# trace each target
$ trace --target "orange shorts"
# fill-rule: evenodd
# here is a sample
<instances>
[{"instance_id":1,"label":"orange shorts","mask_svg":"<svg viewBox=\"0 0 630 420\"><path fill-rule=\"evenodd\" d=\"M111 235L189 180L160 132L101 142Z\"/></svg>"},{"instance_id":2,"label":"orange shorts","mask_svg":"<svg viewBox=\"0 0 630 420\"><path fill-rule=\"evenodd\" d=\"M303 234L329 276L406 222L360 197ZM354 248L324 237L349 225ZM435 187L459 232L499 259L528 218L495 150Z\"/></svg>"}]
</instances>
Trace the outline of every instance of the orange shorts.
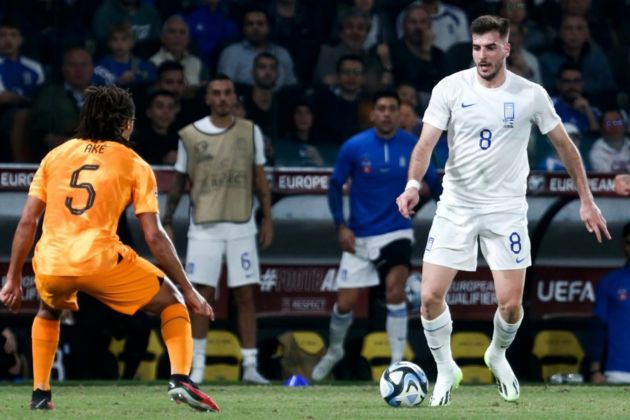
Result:
<instances>
[{"instance_id":1,"label":"orange shorts","mask_svg":"<svg viewBox=\"0 0 630 420\"><path fill-rule=\"evenodd\" d=\"M131 315L150 302L160 289L160 282L158 278L165 277L164 273L148 261L139 256L128 247L129 251L113 269L96 275L82 276L58 276L35 274L35 284L41 299L45 304L55 309L69 309L75 311L79 309L77 301L77 292L81 291L95 298L121 313Z\"/></svg>"}]
</instances>

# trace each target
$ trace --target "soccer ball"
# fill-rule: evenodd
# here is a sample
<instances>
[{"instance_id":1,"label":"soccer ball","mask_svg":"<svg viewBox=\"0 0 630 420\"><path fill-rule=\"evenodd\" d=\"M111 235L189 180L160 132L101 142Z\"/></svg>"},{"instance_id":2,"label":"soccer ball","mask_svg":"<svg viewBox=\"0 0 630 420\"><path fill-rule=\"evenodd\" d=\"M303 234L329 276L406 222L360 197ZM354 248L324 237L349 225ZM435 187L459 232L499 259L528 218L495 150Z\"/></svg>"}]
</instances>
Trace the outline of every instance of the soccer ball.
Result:
<instances>
[{"instance_id":1,"label":"soccer ball","mask_svg":"<svg viewBox=\"0 0 630 420\"><path fill-rule=\"evenodd\" d=\"M428 381L426 376L422 369L417 365L410 362L403 361L390 365L383 373L380 379L380 391L381 395L388 404L393 407L411 407L419 405L425 399L428 389Z\"/></svg>"}]
</instances>

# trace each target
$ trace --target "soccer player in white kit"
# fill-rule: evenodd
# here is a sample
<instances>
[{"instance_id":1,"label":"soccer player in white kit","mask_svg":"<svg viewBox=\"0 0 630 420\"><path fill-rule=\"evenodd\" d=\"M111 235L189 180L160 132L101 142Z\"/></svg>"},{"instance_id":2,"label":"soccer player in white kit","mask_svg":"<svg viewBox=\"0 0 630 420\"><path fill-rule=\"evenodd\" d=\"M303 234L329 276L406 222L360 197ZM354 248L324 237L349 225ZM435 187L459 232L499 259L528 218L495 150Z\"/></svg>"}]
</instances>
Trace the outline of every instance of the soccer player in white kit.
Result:
<instances>
[{"instance_id":1,"label":"soccer player in white kit","mask_svg":"<svg viewBox=\"0 0 630 420\"><path fill-rule=\"evenodd\" d=\"M542 133L548 136L576 185L580 200L580 216L588 231L594 233L599 243L604 236L610 239L605 220L593 199L579 152L567 134L546 92L541 86L507 71L505 62L510 52L508 20L494 16L480 16L471 23L474 67L446 77L435 86L423 119L424 123L421 135L412 155L406 189L396 200L402 216L410 217L419 200L418 191L421 180L429 164L431 153L444 129L448 132L449 155L443 180L444 190L439 202L427 242L423 259L421 319L426 339L437 365L438 373L430 401L431 406L449 405L452 390L460 384L463 374L453 359L450 346L452 323L445 297L458 270L476 271L477 241L492 273L499 307L495 315L492 341L483 358L496 378L500 395L507 401L517 401L520 391L519 384L504 354L514 338L523 318L522 300L526 268L531 264L527 222L526 182L528 171L527 147L532 124L536 124Z\"/></svg>"}]
</instances>

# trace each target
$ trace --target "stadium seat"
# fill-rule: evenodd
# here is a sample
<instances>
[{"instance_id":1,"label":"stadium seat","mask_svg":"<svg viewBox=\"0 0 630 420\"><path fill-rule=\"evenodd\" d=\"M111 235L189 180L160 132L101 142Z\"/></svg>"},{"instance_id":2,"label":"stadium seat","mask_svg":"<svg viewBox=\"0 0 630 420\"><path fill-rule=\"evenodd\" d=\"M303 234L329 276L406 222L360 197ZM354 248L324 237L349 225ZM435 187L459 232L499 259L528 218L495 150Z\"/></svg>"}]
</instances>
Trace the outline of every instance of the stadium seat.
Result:
<instances>
[{"instance_id":1,"label":"stadium seat","mask_svg":"<svg viewBox=\"0 0 630 420\"><path fill-rule=\"evenodd\" d=\"M372 379L375 381L379 381L383 372L389 365L391 361L391 351L388 339L387 333L383 331L368 333L364 339L361 355L368 363L370 367ZM415 355L408 343L405 344L404 360L411 361L415 358Z\"/></svg>"},{"instance_id":2,"label":"stadium seat","mask_svg":"<svg viewBox=\"0 0 630 420\"><path fill-rule=\"evenodd\" d=\"M543 330L538 333L534 339L533 352L534 356L539 360L541 367L541 373L544 381L548 381L553 374L560 373L579 373L584 353L582 347L577 338L572 332L565 330Z\"/></svg>"},{"instance_id":3,"label":"stadium seat","mask_svg":"<svg viewBox=\"0 0 630 420\"><path fill-rule=\"evenodd\" d=\"M327 350L323 339L320 334L313 331L289 331L278 336L278 347L274 357L280 359L280 363L282 368L282 377L287 378L293 375L301 375L310 379L314 367Z\"/></svg>"},{"instance_id":4,"label":"stadium seat","mask_svg":"<svg viewBox=\"0 0 630 420\"><path fill-rule=\"evenodd\" d=\"M236 335L229 331L223 330L210 330L207 335L206 358L206 367L204 377L204 381L238 381L240 377L241 362L242 358L240 342Z\"/></svg>"},{"instance_id":5,"label":"stadium seat","mask_svg":"<svg viewBox=\"0 0 630 420\"><path fill-rule=\"evenodd\" d=\"M476 384L488 384L492 383L493 378L492 374L483 361L484 354L490 343L489 337L485 334L481 332L459 332L452 335L451 344L453 357L460 367L463 373L463 383Z\"/></svg>"},{"instance_id":6,"label":"stadium seat","mask_svg":"<svg viewBox=\"0 0 630 420\"><path fill-rule=\"evenodd\" d=\"M148 380L153 380L157 379L157 371L158 361L164 352L165 350L156 331L152 330L149 338L149 342L144 356L138 367L133 379ZM118 362L119 373L119 377L122 377L124 370L124 360L123 353L126 339L124 338L119 340L113 337L110 343L109 350L116 358Z\"/></svg>"},{"instance_id":7,"label":"stadium seat","mask_svg":"<svg viewBox=\"0 0 630 420\"><path fill-rule=\"evenodd\" d=\"M161 341L156 330L152 330L150 336L145 356L138 367L135 376L136 379L145 380L153 380L157 379L157 373L158 361L159 359L165 351Z\"/></svg>"}]
</instances>

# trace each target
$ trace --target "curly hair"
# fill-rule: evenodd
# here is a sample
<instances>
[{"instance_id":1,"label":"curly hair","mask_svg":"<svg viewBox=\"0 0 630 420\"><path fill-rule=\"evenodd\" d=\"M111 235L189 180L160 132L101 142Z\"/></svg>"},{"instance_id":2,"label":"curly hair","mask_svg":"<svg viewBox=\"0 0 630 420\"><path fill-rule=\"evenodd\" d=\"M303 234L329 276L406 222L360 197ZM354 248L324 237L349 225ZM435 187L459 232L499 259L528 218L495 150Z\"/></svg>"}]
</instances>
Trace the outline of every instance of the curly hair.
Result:
<instances>
[{"instance_id":1,"label":"curly hair","mask_svg":"<svg viewBox=\"0 0 630 420\"><path fill-rule=\"evenodd\" d=\"M76 138L94 141L116 141L128 143L122 136L125 122L134 119L135 111L135 106L129 92L116 86L109 86L103 87L91 86L86 89L85 96L85 102L80 114L80 118L79 125L75 134Z\"/></svg>"}]
</instances>

